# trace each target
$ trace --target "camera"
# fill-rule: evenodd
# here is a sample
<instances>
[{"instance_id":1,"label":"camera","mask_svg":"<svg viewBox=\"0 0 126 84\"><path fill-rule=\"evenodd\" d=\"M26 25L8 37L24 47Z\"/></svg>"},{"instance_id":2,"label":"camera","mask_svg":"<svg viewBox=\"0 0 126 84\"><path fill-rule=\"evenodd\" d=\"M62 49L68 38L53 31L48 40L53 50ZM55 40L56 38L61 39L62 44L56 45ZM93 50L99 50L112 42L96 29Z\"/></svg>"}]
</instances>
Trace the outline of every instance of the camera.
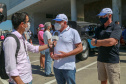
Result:
<instances>
[{"instance_id":1,"label":"camera","mask_svg":"<svg viewBox=\"0 0 126 84\"><path fill-rule=\"evenodd\" d=\"M7 20L7 9L5 4L4 3L0 3L0 23Z\"/></svg>"}]
</instances>

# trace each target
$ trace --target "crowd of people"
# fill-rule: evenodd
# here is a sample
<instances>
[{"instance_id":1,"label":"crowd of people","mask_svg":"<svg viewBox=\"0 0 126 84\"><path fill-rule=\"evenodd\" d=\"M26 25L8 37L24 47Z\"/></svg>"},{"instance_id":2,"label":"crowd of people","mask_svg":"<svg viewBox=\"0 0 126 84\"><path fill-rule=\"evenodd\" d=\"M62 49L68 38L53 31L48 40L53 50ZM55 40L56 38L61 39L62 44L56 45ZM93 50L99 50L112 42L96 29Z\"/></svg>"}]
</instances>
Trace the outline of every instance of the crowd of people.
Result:
<instances>
[{"instance_id":1,"label":"crowd of people","mask_svg":"<svg viewBox=\"0 0 126 84\"><path fill-rule=\"evenodd\" d=\"M55 76L57 83L58 84L76 84L75 78L76 74L75 55L80 53L84 50L83 49L80 36L78 32L78 31L73 28L69 27L68 23L68 19L66 15L64 14L58 14L55 19L52 19L56 22L55 23L53 27L50 21L43 24L39 24L38 35L39 45L35 46L32 43L32 34L30 30L29 14L23 12L19 13L19 12L13 14L11 19L14 29L15 30L11 33L15 35L16 35L19 40L20 44L21 45L18 53L17 58L15 58L15 54L16 50L17 47L16 42L13 37L7 37L4 41L3 46L5 54L5 64L6 72L8 75L10 79L9 80L9 84L32 84L32 80L33 80L32 76L32 72L31 65L29 58L28 51L36 53L40 52L40 68L44 70L45 70L45 76ZM97 65L98 73L98 78L101 82L101 84L107 84L107 79L109 80L110 84L120 84L120 70L119 49L119 42L122 32L121 28L118 22L114 23L112 21L112 17L113 11L109 8L104 8L98 15L99 19L102 24L102 25L95 29L95 35L92 39L91 44L99 48L98 53ZM53 37L54 30L59 31L57 37L58 35L58 39L54 40ZM53 68L54 74L52 74L51 67L52 61L54 60Z\"/></svg>"}]
</instances>

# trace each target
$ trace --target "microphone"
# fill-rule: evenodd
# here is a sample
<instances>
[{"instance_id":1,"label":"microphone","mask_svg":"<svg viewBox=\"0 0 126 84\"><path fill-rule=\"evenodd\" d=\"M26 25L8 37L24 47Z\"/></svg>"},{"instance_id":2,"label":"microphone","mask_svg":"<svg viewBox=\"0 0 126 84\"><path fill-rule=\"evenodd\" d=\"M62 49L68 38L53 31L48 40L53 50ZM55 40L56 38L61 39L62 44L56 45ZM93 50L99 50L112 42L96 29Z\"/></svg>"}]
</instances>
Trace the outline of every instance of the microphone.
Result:
<instances>
[{"instance_id":1,"label":"microphone","mask_svg":"<svg viewBox=\"0 0 126 84\"><path fill-rule=\"evenodd\" d=\"M55 31L53 32L52 41L58 41L59 39L60 32L59 31ZM50 47L50 52L53 52L54 55L54 43L53 42L53 47L51 49Z\"/></svg>"}]
</instances>

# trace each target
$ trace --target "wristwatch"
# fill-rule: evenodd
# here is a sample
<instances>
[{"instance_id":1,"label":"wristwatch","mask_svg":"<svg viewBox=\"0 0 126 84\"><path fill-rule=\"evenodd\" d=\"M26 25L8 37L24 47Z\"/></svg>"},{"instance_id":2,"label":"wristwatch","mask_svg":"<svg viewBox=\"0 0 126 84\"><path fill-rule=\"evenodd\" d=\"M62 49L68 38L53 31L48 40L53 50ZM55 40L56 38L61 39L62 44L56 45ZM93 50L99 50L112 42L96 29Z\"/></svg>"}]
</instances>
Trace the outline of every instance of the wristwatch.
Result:
<instances>
[{"instance_id":1,"label":"wristwatch","mask_svg":"<svg viewBox=\"0 0 126 84\"><path fill-rule=\"evenodd\" d=\"M95 44L97 44L97 38L95 41Z\"/></svg>"},{"instance_id":2,"label":"wristwatch","mask_svg":"<svg viewBox=\"0 0 126 84\"><path fill-rule=\"evenodd\" d=\"M49 44L48 43L48 48L50 48Z\"/></svg>"}]
</instances>

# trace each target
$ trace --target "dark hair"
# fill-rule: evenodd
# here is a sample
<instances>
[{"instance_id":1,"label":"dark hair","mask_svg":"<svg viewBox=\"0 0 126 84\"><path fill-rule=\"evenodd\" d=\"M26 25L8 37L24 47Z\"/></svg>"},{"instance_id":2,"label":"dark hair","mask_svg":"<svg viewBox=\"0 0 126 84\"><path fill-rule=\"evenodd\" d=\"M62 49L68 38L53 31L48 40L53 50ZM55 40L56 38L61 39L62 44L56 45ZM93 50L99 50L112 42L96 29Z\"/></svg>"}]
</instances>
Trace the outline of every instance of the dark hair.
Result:
<instances>
[{"instance_id":1,"label":"dark hair","mask_svg":"<svg viewBox=\"0 0 126 84\"><path fill-rule=\"evenodd\" d=\"M29 15L25 12L17 12L13 14L11 19L12 23L13 26L16 31L18 27L21 23L21 22L25 22L26 20L26 16L27 16Z\"/></svg>"},{"instance_id":2,"label":"dark hair","mask_svg":"<svg viewBox=\"0 0 126 84\"><path fill-rule=\"evenodd\" d=\"M115 21L115 24L118 24L119 21Z\"/></svg>"}]
</instances>

